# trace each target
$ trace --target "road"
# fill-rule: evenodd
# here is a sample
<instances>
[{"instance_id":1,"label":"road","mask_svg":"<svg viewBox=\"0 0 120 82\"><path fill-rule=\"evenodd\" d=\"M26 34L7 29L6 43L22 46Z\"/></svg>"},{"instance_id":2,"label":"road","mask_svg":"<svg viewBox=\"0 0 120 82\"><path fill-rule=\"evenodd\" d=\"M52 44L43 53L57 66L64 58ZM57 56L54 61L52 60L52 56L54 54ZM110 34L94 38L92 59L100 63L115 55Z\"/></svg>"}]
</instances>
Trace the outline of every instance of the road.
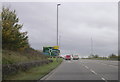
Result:
<instances>
[{"instance_id":1,"label":"road","mask_svg":"<svg viewBox=\"0 0 120 82\"><path fill-rule=\"evenodd\" d=\"M100 60L90 60L84 59L81 59L77 60L64 60L60 66L59 66L49 74L41 79L42 80L105 80L103 81L110 80L118 80L118 62L116 61Z\"/></svg>"}]
</instances>

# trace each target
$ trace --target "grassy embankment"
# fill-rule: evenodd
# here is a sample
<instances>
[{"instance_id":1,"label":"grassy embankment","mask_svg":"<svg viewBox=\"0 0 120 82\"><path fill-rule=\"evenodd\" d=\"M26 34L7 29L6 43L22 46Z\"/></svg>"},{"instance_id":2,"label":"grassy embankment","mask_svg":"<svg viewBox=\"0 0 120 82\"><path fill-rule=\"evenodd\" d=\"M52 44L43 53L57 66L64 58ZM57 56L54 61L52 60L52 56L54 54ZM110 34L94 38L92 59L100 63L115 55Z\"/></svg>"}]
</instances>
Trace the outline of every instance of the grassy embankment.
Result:
<instances>
[{"instance_id":1,"label":"grassy embankment","mask_svg":"<svg viewBox=\"0 0 120 82\"><path fill-rule=\"evenodd\" d=\"M43 66L34 67L28 70L23 72L24 71L19 71L17 74L11 75L4 79L7 80L37 80L41 78L47 74L52 70L58 66L62 61L62 58L59 58L59 62L56 61L56 58L48 58L53 60L53 62L48 64L44 64ZM11 64L21 62L25 62L37 60L41 60L41 57L40 56L36 56L22 55L20 53L11 51L3 51L2 57L3 55L2 59L3 57L3 62L1 63L6 64ZM43 57L42 59L44 59Z\"/></svg>"},{"instance_id":2,"label":"grassy embankment","mask_svg":"<svg viewBox=\"0 0 120 82\"><path fill-rule=\"evenodd\" d=\"M34 55L27 53L22 53L8 50L2 50L2 64L11 64L23 62L27 62L37 60L46 60L46 57L45 57L41 55L34 54Z\"/></svg>"},{"instance_id":3,"label":"grassy embankment","mask_svg":"<svg viewBox=\"0 0 120 82\"><path fill-rule=\"evenodd\" d=\"M8 80L37 80L41 78L47 74L59 65L62 61L62 59L59 59L59 63L58 61L57 63L55 58L51 58L53 61L53 63L51 63L44 65L40 67L31 68L31 69L25 72L20 72L5 79Z\"/></svg>"}]
</instances>

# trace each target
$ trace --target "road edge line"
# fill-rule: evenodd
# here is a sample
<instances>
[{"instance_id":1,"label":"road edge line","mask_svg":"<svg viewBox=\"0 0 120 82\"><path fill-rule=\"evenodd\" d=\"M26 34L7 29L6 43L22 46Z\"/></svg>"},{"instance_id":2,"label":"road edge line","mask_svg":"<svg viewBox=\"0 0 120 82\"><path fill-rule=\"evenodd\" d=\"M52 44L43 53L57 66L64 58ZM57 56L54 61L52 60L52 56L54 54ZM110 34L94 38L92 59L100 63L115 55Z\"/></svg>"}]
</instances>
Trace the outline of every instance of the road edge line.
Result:
<instances>
[{"instance_id":1,"label":"road edge line","mask_svg":"<svg viewBox=\"0 0 120 82\"><path fill-rule=\"evenodd\" d=\"M42 77L43 78L38 79L38 81L43 80L45 80L49 77L55 72L58 67L60 67L60 65L64 62L62 61L59 65L47 74Z\"/></svg>"}]
</instances>

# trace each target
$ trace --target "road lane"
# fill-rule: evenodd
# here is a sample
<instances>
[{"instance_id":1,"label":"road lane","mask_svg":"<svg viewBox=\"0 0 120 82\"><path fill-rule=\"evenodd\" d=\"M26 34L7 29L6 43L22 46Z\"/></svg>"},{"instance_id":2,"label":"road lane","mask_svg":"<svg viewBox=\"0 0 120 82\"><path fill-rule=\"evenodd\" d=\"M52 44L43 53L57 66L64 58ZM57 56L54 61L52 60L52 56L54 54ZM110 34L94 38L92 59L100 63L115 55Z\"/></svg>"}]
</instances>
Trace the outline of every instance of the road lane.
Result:
<instances>
[{"instance_id":1,"label":"road lane","mask_svg":"<svg viewBox=\"0 0 120 82\"><path fill-rule=\"evenodd\" d=\"M80 61L80 65L81 64L88 67L90 70L94 70L97 74L107 80L118 80L118 62L116 61L111 61L97 60L82 60L82 59L78 61Z\"/></svg>"},{"instance_id":2,"label":"road lane","mask_svg":"<svg viewBox=\"0 0 120 82\"><path fill-rule=\"evenodd\" d=\"M80 64L80 61L74 60L68 61L70 60L64 60L62 64L50 75L44 80L103 80L103 78L102 78L94 73L94 72L88 69L83 65L85 64L81 65L83 64Z\"/></svg>"},{"instance_id":3,"label":"road lane","mask_svg":"<svg viewBox=\"0 0 120 82\"><path fill-rule=\"evenodd\" d=\"M42 80L104 80L106 82L106 80L118 80L118 62L116 61L112 61L96 60L91 60L81 59L79 60L64 60L61 65L57 68L52 73L48 74L48 76L47 77L43 77Z\"/></svg>"}]
</instances>

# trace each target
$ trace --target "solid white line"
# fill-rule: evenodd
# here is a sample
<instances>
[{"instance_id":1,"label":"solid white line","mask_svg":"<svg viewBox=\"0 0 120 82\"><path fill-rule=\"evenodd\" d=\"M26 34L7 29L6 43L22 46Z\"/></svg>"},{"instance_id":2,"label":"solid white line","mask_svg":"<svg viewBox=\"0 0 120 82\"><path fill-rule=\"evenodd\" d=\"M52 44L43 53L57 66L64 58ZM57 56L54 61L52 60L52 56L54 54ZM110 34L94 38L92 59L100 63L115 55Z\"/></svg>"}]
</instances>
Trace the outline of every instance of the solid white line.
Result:
<instances>
[{"instance_id":1,"label":"solid white line","mask_svg":"<svg viewBox=\"0 0 120 82\"><path fill-rule=\"evenodd\" d=\"M42 78L39 80L48 80L55 74L57 69L61 66L61 64L65 62L63 61L62 63L54 69Z\"/></svg>"}]
</instances>

